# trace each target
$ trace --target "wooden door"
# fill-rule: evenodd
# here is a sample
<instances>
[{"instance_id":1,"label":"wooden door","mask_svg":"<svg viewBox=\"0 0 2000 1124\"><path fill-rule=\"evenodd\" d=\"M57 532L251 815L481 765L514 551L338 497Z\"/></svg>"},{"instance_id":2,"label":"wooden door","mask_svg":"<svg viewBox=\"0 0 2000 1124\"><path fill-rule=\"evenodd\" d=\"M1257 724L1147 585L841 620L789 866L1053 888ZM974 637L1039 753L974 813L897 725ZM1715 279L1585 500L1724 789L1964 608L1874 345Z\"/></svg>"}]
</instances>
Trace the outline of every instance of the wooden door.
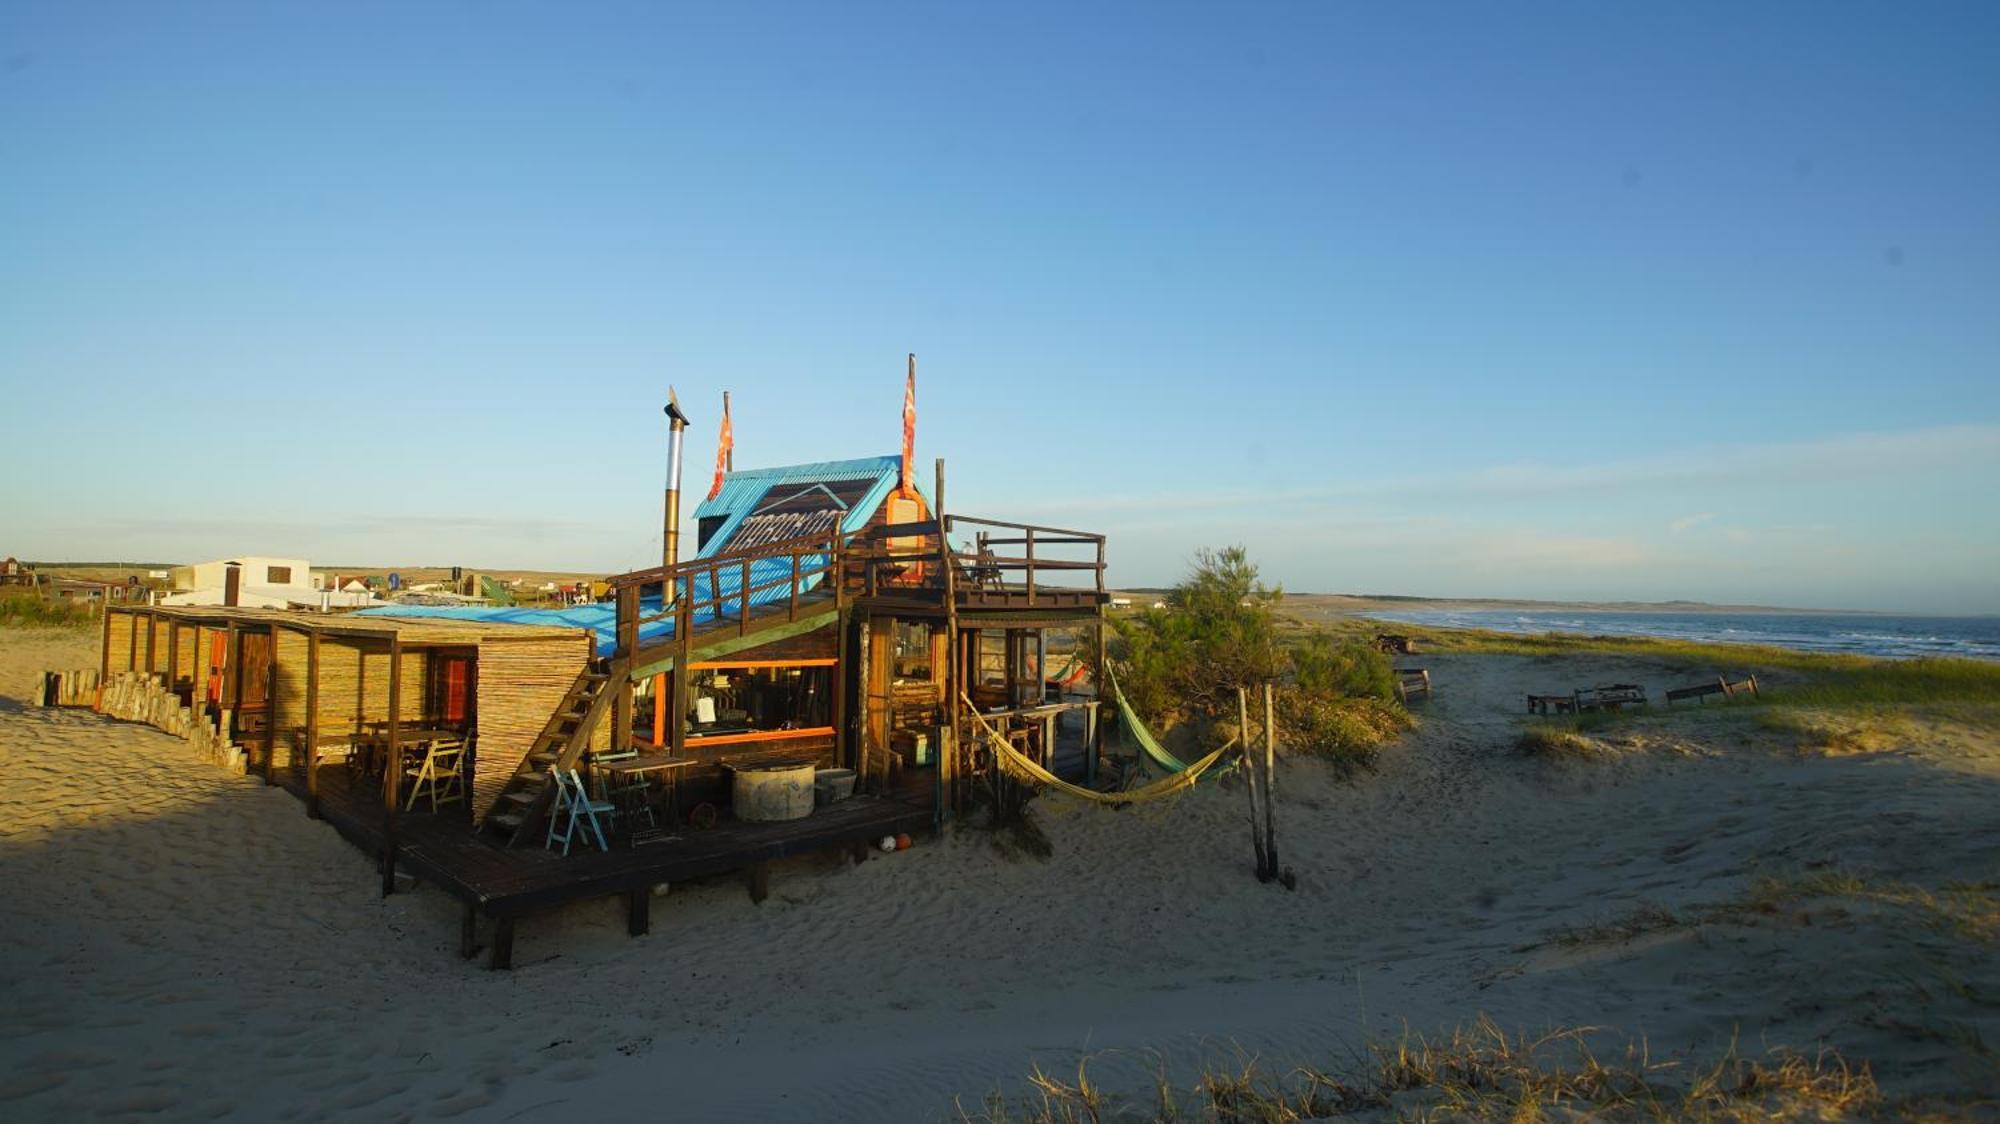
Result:
<instances>
[{"instance_id":1,"label":"wooden door","mask_svg":"<svg viewBox=\"0 0 2000 1124\"><path fill-rule=\"evenodd\" d=\"M268 702L272 649L272 641L269 633L238 633L238 662L235 680L237 696L236 710L263 710Z\"/></svg>"}]
</instances>

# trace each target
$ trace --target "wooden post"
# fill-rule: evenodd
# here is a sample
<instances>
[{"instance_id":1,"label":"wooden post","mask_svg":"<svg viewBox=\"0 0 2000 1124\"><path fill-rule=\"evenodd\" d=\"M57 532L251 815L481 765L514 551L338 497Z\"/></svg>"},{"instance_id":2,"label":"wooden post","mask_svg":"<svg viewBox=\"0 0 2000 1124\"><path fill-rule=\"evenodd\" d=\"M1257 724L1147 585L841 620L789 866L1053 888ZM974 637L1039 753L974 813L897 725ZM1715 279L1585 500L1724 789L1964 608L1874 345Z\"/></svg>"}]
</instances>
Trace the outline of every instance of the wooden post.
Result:
<instances>
[{"instance_id":1,"label":"wooden post","mask_svg":"<svg viewBox=\"0 0 2000 1124\"><path fill-rule=\"evenodd\" d=\"M617 591L616 654L624 659L629 670L637 649L642 586L628 584ZM613 698L611 744L613 751L622 752L630 749L634 719L634 686L630 675L626 674L607 687L616 692ZM671 589L671 578L662 588L663 606Z\"/></svg>"},{"instance_id":2,"label":"wooden post","mask_svg":"<svg viewBox=\"0 0 2000 1124\"><path fill-rule=\"evenodd\" d=\"M670 744L670 735L667 728L668 702L668 674L663 672L653 676L652 696L654 708L652 743L655 748L664 748Z\"/></svg>"},{"instance_id":3,"label":"wooden post","mask_svg":"<svg viewBox=\"0 0 2000 1124\"><path fill-rule=\"evenodd\" d=\"M753 903L760 903L768 898L770 877L770 867L768 862L757 862L749 868L748 875L749 893Z\"/></svg>"},{"instance_id":4,"label":"wooden post","mask_svg":"<svg viewBox=\"0 0 2000 1124\"><path fill-rule=\"evenodd\" d=\"M489 955L489 968L493 970L511 970L515 921L510 915L496 918L493 942Z\"/></svg>"},{"instance_id":5,"label":"wooden post","mask_svg":"<svg viewBox=\"0 0 2000 1124\"><path fill-rule=\"evenodd\" d=\"M170 619L168 631L168 645L166 678L169 691L177 691L178 661L180 628L177 621Z\"/></svg>"},{"instance_id":6,"label":"wooden post","mask_svg":"<svg viewBox=\"0 0 2000 1124\"><path fill-rule=\"evenodd\" d=\"M635 937L645 935L649 929L649 909L650 895L648 887L643 886L627 891L628 935Z\"/></svg>"},{"instance_id":7,"label":"wooden post","mask_svg":"<svg viewBox=\"0 0 2000 1124\"><path fill-rule=\"evenodd\" d=\"M1257 876L1262 880L1265 867L1265 854L1260 819L1256 758L1251 742L1248 721L1247 690L1239 685L1237 689L1239 720L1238 746L1242 756L1250 816L1250 824Z\"/></svg>"},{"instance_id":8,"label":"wooden post","mask_svg":"<svg viewBox=\"0 0 2000 1124\"><path fill-rule=\"evenodd\" d=\"M1267 681L1264 685L1264 747L1263 760L1264 774L1265 854L1264 858L1266 878L1278 877L1279 863L1275 842L1275 721L1273 685Z\"/></svg>"},{"instance_id":9,"label":"wooden post","mask_svg":"<svg viewBox=\"0 0 2000 1124\"><path fill-rule=\"evenodd\" d=\"M402 648L399 632L391 634L389 656L388 715L382 790L384 814L384 844L381 864L382 874L382 896L387 897L393 892L401 775L400 720Z\"/></svg>"},{"instance_id":10,"label":"wooden post","mask_svg":"<svg viewBox=\"0 0 2000 1124\"><path fill-rule=\"evenodd\" d=\"M690 575L687 589L676 612L675 638L676 644L669 716L669 730L673 756L684 756L686 744L686 715L690 704L691 672L689 666L693 647L694 611L694 580ZM711 571L711 591L714 591L714 575Z\"/></svg>"},{"instance_id":11,"label":"wooden post","mask_svg":"<svg viewBox=\"0 0 2000 1124\"><path fill-rule=\"evenodd\" d=\"M146 665L145 670L150 676L155 670L156 634L157 617L153 611L147 609L145 616L147 626L145 650Z\"/></svg>"},{"instance_id":12,"label":"wooden post","mask_svg":"<svg viewBox=\"0 0 2000 1124\"><path fill-rule=\"evenodd\" d=\"M319 717L320 633L315 629L307 633L308 654L306 700L306 713L307 811L310 818L319 818L319 753L318 749Z\"/></svg>"},{"instance_id":13,"label":"wooden post","mask_svg":"<svg viewBox=\"0 0 2000 1124\"><path fill-rule=\"evenodd\" d=\"M946 701L946 726L951 732L950 738L940 737L937 759L944 798L936 820L938 824L958 810L959 752L960 691L959 654L961 649L957 618L955 566L949 543L945 499L946 470L944 457L936 458L933 520L937 528L940 569L943 577L946 638L943 688Z\"/></svg>"},{"instance_id":14,"label":"wooden post","mask_svg":"<svg viewBox=\"0 0 2000 1124\"><path fill-rule=\"evenodd\" d=\"M92 706L101 711L102 695L102 682L109 677L111 640L110 625L110 616L108 610L101 614L100 624L101 634L101 653L99 679L99 686Z\"/></svg>"},{"instance_id":15,"label":"wooden post","mask_svg":"<svg viewBox=\"0 0 2000 1124\"><path fill-rule=\"evenodd\" d=\"M240 638L236 622L232 619L225 628L221 673L220 706L233 712L239 709L240 693L238 647ZM222 733L226 741L234 736L234 730L224 729Z\"/></svg>"},{"instance_id":16,"label":"wooden post","mask_svg":"<svg viewBox=\"0 0 2000 1124\"><path fill-rule=\"evenodd\" d=\"M275 749L277 732L279 669L279 650L277 625L271 625L269 631L269 644L267 664L267 684L263 741L264 763L264 778L267 786L275 783Z\"/></svg>"},{"instance_id":17,"label":"wooden post","mask_svg":"<svg viewBox=\"0 0 2000 1124\"><path fill-rule=\"evenodd\" d=\"M475 904L469 900L463 903L462 909L459 954L462 959L472 959L478 953L477 936L477 913Z\"/></svg>"},{"instance_id":18,"label":"wooden post","mask_svg":"<svg viewBox=\"0 0 2000 1124\"><path fill-rule=\"evenodd\" d=\"M1107 702L1104 692L1107 680L1106 620L1104 606L1098 605L1095 633L1095 666L1093 670L1093 688L1098 702L1093 712L1089 742L1087 746L1086 783L1094 787L1099 760L1102 755L1104 720L1103 709Z\"/></svg>"},{"instance_id":19,"label":"wooden post","mask_svg":"<svg viewBox=\"0 0 2000 1124\"><path fill-rule=\"evenodd\" d=\"M138 634L138 614L133 611L125 611L120 614L121 618L125 621L128 627L128 662L127 671L137 670L138 666L139 639Z\"/></svg>"}]
</instances>

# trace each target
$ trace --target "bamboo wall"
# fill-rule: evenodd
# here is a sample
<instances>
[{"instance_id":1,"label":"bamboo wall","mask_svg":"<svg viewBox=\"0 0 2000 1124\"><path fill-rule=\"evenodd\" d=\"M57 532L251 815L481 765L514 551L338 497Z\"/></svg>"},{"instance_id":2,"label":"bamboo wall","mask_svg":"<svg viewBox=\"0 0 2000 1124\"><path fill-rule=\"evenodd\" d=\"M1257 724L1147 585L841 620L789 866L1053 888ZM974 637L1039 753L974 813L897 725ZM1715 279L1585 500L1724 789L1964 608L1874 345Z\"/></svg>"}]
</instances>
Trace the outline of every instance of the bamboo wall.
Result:
<instances>
[{"instance_id":1,"label":"bamboo wall","mask_svg":"<svg viewBox=\"0 0 2000 1124\"><path fill-rule=\"evenodd\" d=\"M539 639L492 639L479 644L475 706L478 718L472 805L475 817L482 820L587 663L592 648L588 636ZM592 747L608 746L610 723L607 719L592 736Z\"/></svg>"},{"instance_id":2,"label":"bamboo wall","mask_svg":"<svg viewBox=\"0 0 2000 1124\"><path fill-rule=\"evenodd\" d=\"M271 715L275 734L274 751L276 767L304 767L305 751L302 729L307 723L306 705L308 689L309 641L305 635L288 629L274 629L274 658L276 665L277 688Z\"/></svg>"}]
</instances>

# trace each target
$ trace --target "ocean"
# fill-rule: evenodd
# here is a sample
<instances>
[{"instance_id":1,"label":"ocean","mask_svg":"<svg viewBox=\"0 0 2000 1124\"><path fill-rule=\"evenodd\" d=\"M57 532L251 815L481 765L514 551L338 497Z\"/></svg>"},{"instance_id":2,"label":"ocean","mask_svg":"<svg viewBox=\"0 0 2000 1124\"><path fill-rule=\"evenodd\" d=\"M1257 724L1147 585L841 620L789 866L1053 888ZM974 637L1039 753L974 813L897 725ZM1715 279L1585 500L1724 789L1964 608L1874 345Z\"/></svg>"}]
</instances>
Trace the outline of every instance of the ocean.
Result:
<instances>
[{"instance_id":1,"label":"ocean","mask_svg":"<svg viewBox=\"0 0 2000 1124\"><path fill-rule=\"evenodd\" d=\"M1931 656L2000 659L2000 617L1944 617L1877 614L1757 612L1527 611L1509 609L1441 610L1381 610L1364 614L1372 619L1440 627L1475 628L1509 633L1638 636L1704 642L1758 644L1808 651L1902 658Z\"/></svg>"}]
</instances>

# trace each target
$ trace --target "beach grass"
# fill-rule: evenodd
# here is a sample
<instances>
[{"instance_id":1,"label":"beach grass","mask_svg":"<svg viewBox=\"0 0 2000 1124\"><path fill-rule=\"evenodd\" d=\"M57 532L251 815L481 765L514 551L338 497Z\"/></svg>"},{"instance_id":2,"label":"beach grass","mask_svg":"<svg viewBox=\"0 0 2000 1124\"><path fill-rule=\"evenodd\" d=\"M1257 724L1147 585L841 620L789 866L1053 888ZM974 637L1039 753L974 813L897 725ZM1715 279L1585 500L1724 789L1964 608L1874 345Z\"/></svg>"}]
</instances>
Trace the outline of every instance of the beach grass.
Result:
<instances>
[{"instance_id":1,"label":"beach grass","mask_svg":"<svg viewBox=\"0 0 2000 1124\"><path fill-rule=\"evenodd\" d=\"M0 597L0 627L33 628L87 629L96 626L98 619L96 612L87 606L67 601L50 601L30 593Z\"/></svg>"},{"instance_id":2,"label":"beach grass","mask_svg":"<svg viewBox=\"0 0 2000 1124\"><path fill-rule=\"evenodd\" d=\"M1941 721L1958 723L1979 731L2000 731L2000 661L1930 657L1902 659L1798 651L1779 647L1622 636L1591 636L1563 633L1520 634L1395 624L1425 652L1506 655L1553 659L1579 655L1619 655L1661 664L1670 676L1685 673L1690 683L1727 675L1756 675L1759 694L1727 701L1723 707L1753 709L1756 728L1789 741L1801 750L1830 753L1873 752L1892 747L1923 727ZM1524 736L1518 748L1536 756L1573 749L1584 735L1641 721L1710 720L1718 708L1712 699L1708 706L1689 704L1602 711L1536 723L1545 733ZM1390 625L1364 617L1294 625L1324 631L1338 637L1371 635ZM1655 700L1680 681L1665 680L1649 684Z\"/></svg>"},{"instance_id":3,"label":"beach grass","mask_svg":"<svg viewBox=\"0 0 2000 1124\"><path fill-rule=\"evenodd\" d=\"M1668 1121L1780 1121L1839 1119L1880 1111L1884 1100L1869 1067L1828 1049L1809 1054L1781 1048L1753 1057L1733 1044L1719 1056L1697 1063L1654 1057L1644 1039L1628 1039L1595 1027L1561 1027L1539 1032L1510 1032L1484 1015L1435 1037L1412 1033L1370 1042L1360 1056L1345 1065L1276 1071L1250 1056L1211 1065L1185 1090L1157 1071L1144 1094L1120 1096L1093 1080L1089 1057L1079 1063L1074 1076L1033 1068L1027 1076L1029 1095L1011 1100L995 1093L975 1111L959 1108L959 1119L970 1124L1080 1124L1111 1119L1165 1122L1194 1121L1273 1124L1361 1115L1411 1120L1537 1121L1605 1118Z\"/></svg>"}]
</instances>

